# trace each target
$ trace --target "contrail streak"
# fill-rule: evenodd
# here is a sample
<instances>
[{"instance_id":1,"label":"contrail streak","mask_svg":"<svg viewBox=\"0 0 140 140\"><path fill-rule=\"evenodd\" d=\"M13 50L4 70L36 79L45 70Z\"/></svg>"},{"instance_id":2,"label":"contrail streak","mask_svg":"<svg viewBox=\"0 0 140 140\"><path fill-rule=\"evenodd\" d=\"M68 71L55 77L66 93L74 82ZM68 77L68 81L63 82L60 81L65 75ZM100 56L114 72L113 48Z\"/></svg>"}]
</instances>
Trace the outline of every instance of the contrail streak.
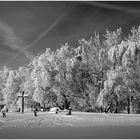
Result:
<instances>
[{"instance_id":1,"label":"contrail streak","mask_svg":"<svg viewBox=\"0 0 140 140\"><path fill-rule=\"evenodd\" d=\"M86 1L88 2L85 1L84 3L95 6L99 7L104 8L115 10L120 11L127 13L134 14L140 14L140 10L138 9L130 8L119 6L114 5L105 3L106 2L96 2L92 1L94 2Z\"/></svg>"},{"instance_id":2,"label":"contrail streak","mask_svg":"<svg viewBox=\"0 0 140 140\"><path fill-rule=\"evenodd\" d=\"M24 43L22 39L16 35L16 34L13 28L11 27L6 23L2 20L0 18L0 39L1 43L15 50L19 51L21 50ZM33 55L25 50L22 51L25 56L30 59L32 59Z\"/></svg>"},{"instance_id":3,"label":"contrail streak","mask_svg":"<svg viewBox=\"0 0 140 140\"><path fill-rule=\"evenodd\" d=\"M53 29L65 16L69 13L72 8L69 8L69 9L65 11L62 15L55 20L54 23L51 24L43 33L39 35L37 39L36 39L28 45L26 46L22 49L12 58L4 65L7 65L11 62L18 56L19 56L21 52L23 52L27 49L31 47L37 43L39 41Z\"/></svg>"}]
</instances>

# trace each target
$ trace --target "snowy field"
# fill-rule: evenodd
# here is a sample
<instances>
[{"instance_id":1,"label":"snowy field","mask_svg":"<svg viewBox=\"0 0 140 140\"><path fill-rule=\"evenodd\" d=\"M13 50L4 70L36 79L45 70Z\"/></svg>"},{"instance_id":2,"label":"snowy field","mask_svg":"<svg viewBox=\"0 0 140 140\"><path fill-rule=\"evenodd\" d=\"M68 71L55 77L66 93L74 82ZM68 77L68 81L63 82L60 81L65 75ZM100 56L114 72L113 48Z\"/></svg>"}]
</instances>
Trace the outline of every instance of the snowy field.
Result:
<instances>
[{"instance_id":1,"label":"snowy field","mask_svg":"<svg viewBox=\"0 0 140 140\"><path fill-rule=\"evenodd\" d=\"M86 139L91 138L109 138L113 139L118 138L140 138L140 115L138 114L116 114L94 113L74 112L73 111L71 116L66 115L65 116L66 112L62 112L58 114L47 112L38 112L38 116L36 118L33 113L33 112L29 113L25 113L23 114L15 113L7 113L7 117L3 119L1 115L0 118L0 138L20 138L18 139L27 138L39 138L37 139L44 138L54 138L52 139L60 138L58 139L65 138L65 139L72 138L77 138L81 139L82 138Z\"/></svg>"}]
</instances>

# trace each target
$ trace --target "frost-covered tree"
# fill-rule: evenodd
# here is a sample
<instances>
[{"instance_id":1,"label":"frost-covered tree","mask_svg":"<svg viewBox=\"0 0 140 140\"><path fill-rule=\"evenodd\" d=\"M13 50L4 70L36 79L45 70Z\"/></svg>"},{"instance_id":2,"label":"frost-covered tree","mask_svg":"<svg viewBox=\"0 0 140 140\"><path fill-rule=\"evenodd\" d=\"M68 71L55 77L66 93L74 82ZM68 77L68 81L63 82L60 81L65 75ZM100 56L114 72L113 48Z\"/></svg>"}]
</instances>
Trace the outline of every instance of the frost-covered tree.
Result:
<instances>
[{"instance_id":1,"label":"frost-covered tree","mask_svg":"<svg viewBox=\"0 0 140 140\"><path fill-rule=\"evenodd\" d=\"M71 58L73 58L75 54L75 52L74 48L72 48L67 44L66 44L61 47L61 48L56 51L55 55L57 67L58 72L55 78L55 88L59 90L58 94L57 92L58 101L60 104L66 108L69 108L70 104L70 103L73 99L73 95L74 95L71 88L72 81L71 66Z\"/></svg>"},{"instance_id":2,"label":"frost-covered tree","mask_svg":"<svg viewBox=\"0 0 140 140\"><path fill-rule=\"evenodd\" d=\"M8 106L12 107L16 107L16 103L18 94L20 92L21 86L19 78L16 74L16 72L12 70L10 70L9 73L9 75L6 81L6 84L4 89L3 87L2 94L3 92L4 103Z\"/></svg>"},{"instance_id":3,"label":"frost-covered tree","mask_svg":"<svg viewBox=\"0 0 140 140\"><path fill-rule=\"evenodd\" d=\"M132 32L137 32L134 38L134 33L132 33L127 40L121 42L120 43L118 39L118 43L117 43L108 50L108 55L109 59L113 64L113 66L109 72L109 76L107 76L108 79L104 82L113 89L111 96L112 95L117 95L116 98L117 101L120 101L125 99L127 102L127 109L128 113L130 113L130 109L132 105L132 100L140 95L138 94L139 84L139 75L139 48L138 35L139 30L132 30ZM100 93L100 95L98 99L98 102L101 100L99 99L102 95L102 100L101 102L103 103L103 95L104 97L109 96L107 97L111 98L110 93L109 95L110 91L108 87L107 90L104 87L104 94ZM114 81L118 81L117 84L114 84ZM134 82L137 81L138 83ZM116 34L118 34L117 31ZM110 76L111 78L111 79L109 78ZM113 81L111 80L114 79ZM135 41L134 39L135 37ZM119 77L119 81L118 79Z\"/></svg>"},{"instance_id":4,"label":"frost-covered tree","mask_svg":"<svg viewBox=\"0 0 140 140\"><path fill-rule=\"evenodd\" d=\"M107 70L109 65L108 66L107 53L107 48L100 40L99 34L97 33L95 33L94 37L91 37L89 41L87 41L84 39L80 40L80 45L77 49L78 52L79 50L79 54L82 60L83 61L77 61L80 63L75 62L75 69L77 69L77 70L76 74L82 79L78 79L82 82L80 84L81 86L81 92L85 99L87 103L86 103L87 105L85 106L89 106L90 109L93 108L97 99L97 97L99 93L103 88L103 84L105 79L105 74ZM79 67L78 65L79 63ZM77 64L77 68L76 66Z\"/></svg>"},{"instance_id":5,"label":"frost-covered tree","mask_svg":"<svg viewBox=\"0 0 140 140\"><path fill-rule=\"evenodd\" d=\"M6 67L4 67L0 72L0 105L3 106L4 104L4 98L3 95L4 97L3 90L5 88L7 79L9 75L9 69Z\"/></svg>"},{"instance_id":6,"label":"frost-covered tree","mask_svg":"<svg viewBox=\"0 0 140 140\"><path fill-rule=\"evenodd\" d=\"M34 101L38 102L39 103L44 107L51 102L49 101L51 100L56 101L56 97L52 90L53 84L54 86L56 71L57 73L56 66L54 60L54 56L52 51L50 49L46 49L46 52L35 58L32 63L33 67L33 69L31 73L31 79L33 82L34 90L33 97Z\"/></svg>"}]
</instances>

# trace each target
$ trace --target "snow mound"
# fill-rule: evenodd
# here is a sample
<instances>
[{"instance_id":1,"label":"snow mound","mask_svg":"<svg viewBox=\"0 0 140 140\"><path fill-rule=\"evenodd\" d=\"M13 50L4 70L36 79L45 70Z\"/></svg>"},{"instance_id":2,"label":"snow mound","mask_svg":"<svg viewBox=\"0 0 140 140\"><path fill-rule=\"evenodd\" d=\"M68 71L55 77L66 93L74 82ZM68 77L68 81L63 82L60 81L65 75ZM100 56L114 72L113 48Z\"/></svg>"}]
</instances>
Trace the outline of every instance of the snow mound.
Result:
<instances>
[{"instance_id":1,"label":"snow mound","mask_svg":"<svg viewBox=\"0 0 140 140\"><path fill-rule=\"evenodd\" d=\"M54 107L50 109L50 112L56 112L57 108L59 112L60 110L60 108L58 107Z\"/></svg>"}]
</instances>

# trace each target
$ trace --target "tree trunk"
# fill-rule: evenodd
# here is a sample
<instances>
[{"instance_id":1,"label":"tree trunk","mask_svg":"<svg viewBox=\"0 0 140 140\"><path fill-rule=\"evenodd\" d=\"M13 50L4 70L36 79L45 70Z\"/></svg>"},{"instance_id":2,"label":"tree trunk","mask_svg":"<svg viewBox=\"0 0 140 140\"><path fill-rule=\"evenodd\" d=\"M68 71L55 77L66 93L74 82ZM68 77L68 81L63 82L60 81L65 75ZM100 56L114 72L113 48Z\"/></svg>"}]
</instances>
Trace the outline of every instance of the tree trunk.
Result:
<instances>
[{"instance_id":1,"label":"tree trunk","mask_svg":"<svg viewBox=\"0 0 140 140\"><path fill-rule=\"evenodd\" d=\"M97 86L96 84L97 88L97 92L99 95L100 91L100 87L99 78L97 74Z\"/></svg>"},{"instance_id":2,"label":"tree trunk","mask_svg":"<svg viewBox=\"0 0 140 140\"><path fill-rule=\"evenodd\" d=\"M132 106L132 102L130 96L128 94L127 101L127 113L129 114L133 112Z\"/></svg>"},{"instance_id":3,"label":"tree trunk","mask_svg":"<svg viewBox=\"0 0 140 140\"><path fill-rule=\"evenodd\" d=\"M130 114L130 99L128 94L127 101L127 113Z\"/></svg>"},{"instance_id":4,"label":"tree trunk","mask_svg":"<svg viewBox=\"0 0 140 140\"><path fill-rule=\"evenodd\" d=\"M118 113L118 108L119 104L117 100L116 99L116 103L114 113Z\"/></svg>"},{"instance_id":5,"label":"tree trunk","mask_svg":"<svg viewBox=\"0 0 140 140\"><path fill-rule=\"evenodd\" d=\"M43 108L46 108L46 103L43 102Z\"/></svg>"},{"instance_id":6,"label":"tree trunk","mask_svg":"<svg viewBox=\"0 0 140 140\"><path fill-rule=\"evenodd\" d=\"M103 81L104 77L104 73L102 69L102 73L101 84L101 89L105 88L104 87L104 82Z\"/></svg>"},{"instance_id":7,"label":"tree trunk","mask_svg":"<svg viewBox=\"0 0 140 140\"><path fill-rule=\"evenodd\" d=\"M109 109L111 112L112 101L107 107L105 111L105 113L108 113Z\"/></svg>"},{"instance_id":8,"label":"tree trunk","mask_svg":"<svg viewBox=\"0 0 140 140\"><path fill-rule=\"evenodd\" d=\"M69 102L67 98L63 93L64 101L64 105L66 109L69 109L70 104L70 100Z\"/></svg>"}]
</instances>

